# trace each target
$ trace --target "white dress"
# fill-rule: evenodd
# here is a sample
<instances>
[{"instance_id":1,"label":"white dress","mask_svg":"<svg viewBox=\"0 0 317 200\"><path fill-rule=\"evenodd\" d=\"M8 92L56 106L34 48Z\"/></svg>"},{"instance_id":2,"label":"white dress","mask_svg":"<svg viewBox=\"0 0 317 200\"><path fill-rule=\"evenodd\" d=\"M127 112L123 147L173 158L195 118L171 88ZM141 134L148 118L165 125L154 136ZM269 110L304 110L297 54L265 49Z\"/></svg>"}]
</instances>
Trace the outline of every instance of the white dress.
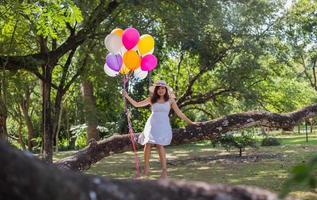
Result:
<instances>
[{"instance_id":1,"label":"white dress","mask_svg":"<svg viewBox=\"0 0 317 200\"><path fill-rule=\"evenodd\" d=\"M169 119L169 112L171 107L170 102L171 101L167 101L164 103L154 103L151 107L152 112L146 123L142 134L139 136L138 141L140 144L144 145L147 143L163 145L168 145L171 143L172 137L172 131Z\"/></svg>"}]
</instances>

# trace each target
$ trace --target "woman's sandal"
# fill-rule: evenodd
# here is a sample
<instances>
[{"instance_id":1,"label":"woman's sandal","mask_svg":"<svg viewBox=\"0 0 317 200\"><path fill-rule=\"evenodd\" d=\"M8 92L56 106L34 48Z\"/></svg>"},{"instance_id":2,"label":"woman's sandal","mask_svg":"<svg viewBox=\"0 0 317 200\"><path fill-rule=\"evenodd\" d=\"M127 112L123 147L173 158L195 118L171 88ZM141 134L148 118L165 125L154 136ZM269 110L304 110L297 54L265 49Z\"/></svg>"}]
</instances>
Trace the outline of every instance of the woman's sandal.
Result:
<instances>
[{"instance_id":1,"label":"woman's sandal","mask_svg":"<svg viewBox=\"0 0 317 200\"><path fill-rule=\"evenodd\" d=\"M149 175L150 167L144 167L143 175L146 176L148 176Z\"/></svg>"}]
</instances>

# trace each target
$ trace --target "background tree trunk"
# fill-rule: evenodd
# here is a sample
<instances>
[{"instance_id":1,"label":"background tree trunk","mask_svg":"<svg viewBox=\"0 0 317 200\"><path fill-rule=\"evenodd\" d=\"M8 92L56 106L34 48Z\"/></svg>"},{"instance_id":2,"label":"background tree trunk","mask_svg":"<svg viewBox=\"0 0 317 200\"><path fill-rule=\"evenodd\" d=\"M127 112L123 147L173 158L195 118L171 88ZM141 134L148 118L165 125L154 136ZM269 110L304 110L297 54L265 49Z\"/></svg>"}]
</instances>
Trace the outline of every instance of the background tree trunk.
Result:
<instances>
[{"instance_id":1,"label":"background tree trunk","mask_svg":"<svg viewBox=\"0 0 317 200\"><path fill-rule=\"evenodd\" d=\"M26 149L24 142L22 138L22 127L23 125L22 120L21 123L17 126L19 126L18 131L18 137L19 135L18 141L21 146L23 150L27 150Z\"/></svg>"},{"instance_id":2,"label":"background tree trunk","mask_svg":"<svg viewBox=\"0 0 317 200\"><path fill-rule=\"evenodd\" d=\"M255 126L261 126L288 129L295 126L300 122L310 117L317 115L317 103L297 111L283 114L272 113L265 111L254 111L229 115L224 117L205 122L200 126L189 126L185 128L173 129L173 135L172 144L176 145L208 139L211 139L227 132L244 128ZM60 160L55 163L58 167L73 170L83 170L88 169L90 165L113 153L120 153L126 151L131 150L131 144L129 134L123 135L115 135L99 142L91 142L89 146L69 157ZM135 135L138 137L139 133Z\"/></svg>"},{"instance_id":3,"label":"background tree trunk","mask_svg":"<svg viewBox=\"0 0 317 200\"><path fill-rule=\"evenodd\" d=\"M23 100L20 106L22 111L24 120L27 127L28 139L28 150L31 151L32 151L33 146L35 146L35 144L32 140L34 137L35 139L35 132L31 118L31 116L29 114L29 101L28 103L26 99L24 100Z\"/></svg>"},{"instance_id":4,"label":"background tree trunk","mask_svg":"<svg viewBox=\"0 0 317 200\"><path fill-rule=\"evenodd\" d=\"M87 129L87 142L92 139L99 140L99 133L97 129L98 122L97 117L96 100L93 94L93 85L91 81L87 80L86 80L82 82L81 87L82 94L83 98L84 106L84 110L86 119Z\"/></svg>"},{"instance_id":5,"label":"background tree trunk","mask_svg":"<svg viewBox=\"0 0 317 200\"><path fill-rule=\"evenodd\" d=\"M4 103L1 94L0 97L0 140L6 140L8 139L7 130L6 122L7 118L7 112L5 103Z\"/></svg>"},{"instance_id":6,"label":"background tree trunk","mask_svg":"<svg viewBox=\"0 0 317 200\"><path fill-rule=\"evenodd\" d=\"M55 133L55 138L56 146L56 150L55 148L56 152L60 151L58 149L59 138L59 134L61 126L61 122L63 113L63 108L62 106L64 105L61 105L61 106L58 117L57 125Z\"/></svg>"}]
</instances>

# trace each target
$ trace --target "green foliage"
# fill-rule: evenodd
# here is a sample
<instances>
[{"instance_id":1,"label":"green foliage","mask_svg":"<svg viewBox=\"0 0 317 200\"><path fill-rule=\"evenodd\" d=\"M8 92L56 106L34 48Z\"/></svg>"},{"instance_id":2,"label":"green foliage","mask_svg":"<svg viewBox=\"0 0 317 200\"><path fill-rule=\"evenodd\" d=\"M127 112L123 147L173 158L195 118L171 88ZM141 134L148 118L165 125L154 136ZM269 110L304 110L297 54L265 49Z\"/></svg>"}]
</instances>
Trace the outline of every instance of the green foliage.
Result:
<instances>
[{"instance_id":1,"label":"green foliage","mask_svg":"<svg viewBox=\"0 0 317 200\"><path fill-rule=\"evenodd\" d=\"M316 49L314 41L316 41L315 17L316 2L306 0L296 2L286 14L280 12L284 7L285 1L188 1L190 0L168 2L156 0L146 0L142 1L120 1L119 7L109 16L105 13L104 19L93 32L89 33L89 39L78 47L64 80L62 74L69 52L59 59L58 65L53 68L53 84L58 86L61 81L69 82L83 65L83 71L63 97L63 111L60 136L60 146L68 146L66 141L70 127L85 123L80 86L82 80L88 79L92 81L96 99L98 124L109 129L101 132L101 136L106 137L114 132L125 133L127 125L121 93L122 77L109 77L102 71L107 51L104 45L104 38L115 27L125 28L131 26L137 27L141 34L148 33L154 36L156 44L154 54L159 58L159 65L152 73L151 80L164 79L174 88L178 100L187 91L191 78L203 72L193 85L190 92L180 106L183 112L193 120L203 121L233 113L251 110L266 110L274 112L288 112L316 102L316 89L312 86L314 61ZM87 21L101 1L46 0L34 2L8 0L0 4L0 55L22 55L37 54L40 50L39 37L43 36L50 51L55 41L58 47L70 37L70 26L77 33ZM38 78L28 73L30 72L18 72L4 73L7 84L7 105L9 113L8 125L10 133L16 137L18 128L16 125L22 116L18 106L28 88L31 92L29 112L37 134L41 134L42 107L41 100L41 89ZM133 126L136 132L141 132L150 113L149 108L137 109L130 107ZM142 100L148 96L148 79L138 82L131 80L129 93L135 100ZM71 133L78 136L78 146L85 146L85 128L81 128L79 133ZM172 116L171 122L174 128L182 127L187 124L176 116ZM195 103L197 96L210 93L203 102ZM54 87L51 94L53 106L56 93ZM22 134L25 141L27 133L24 123Z\"/></svg>"},{"instance_id":2,"label":"green foliage","mask_svg":"<svg viewBox=\"0 0 317 200\"><path fill-rule=\"evenodd\" d=\"M212 140L213 147L214 146L219 145L223 147L228 151L229 151L233 148L238 148L239 150L239 155L242 156L242 152L243 152L245 148L249 146L253 148L256 148L256 140L251 133L247 132L246 133L242 132L240 136L239 134L238 136L231 133L228 133L220 136Z\"/></svg>"},{"instance_id":3,"label":"green foliage","mask_svg":"<svg viewBox=\"0 0 317 200\"><path fill-rule=\"evenodd\" d=\"M265 137L261 142L261 146L278 146L282 144L280 142L277 138L273 137Z\"/></svg>"},{"instance_id":4,"label":"green foliage","mask_svg":"<svg viewBox=\"0 0 317 200\"><path fill-rule=\"evenodd\" d=\"M86 133L87 125L85 124L79 124L81 125L72 126L70 129L70 130L72 137L75 141L75 148L80 149L86 146L87 142L87 138ZM116 131L118 128L118 124L113 122L110 122L105 124L107 126L97 126L97 130L98 130L102 139L112 136ZM66 144L64 140L61 140L61 145L62 147Z\"/></svg>"},{"instance_id":5,"label":"green foliage","mask_svg":"<svg viewBox=\"0 0 317 200\"><path fill-rule=\"evenodd\" d=\"M32 152L37 152L37 153L41 152L42 144L42 137L36 137L31 140L34 141L36 145L37 146L34 146L32 150L34 151Z\"/></svg>"},{"instance_id":6,"label":"green foliage","mask_svg":"<svg viewBox=\"0 0 317 200\"><path fill-rule=\"evenodd\" d=\"M63 151L70 150L71 150L70 141L68 138L63 138L60 140L58 140L58 149Z\"/></svg>"},{"instance_id":7,"label":"green foliage","mask_svg":"<svg viewBox=\"0 0 317 200\"><path fill-rule=\"evenodd\" d=\"M97 130L99 131L101 138L106 138L111 136L115 133L116 133L119 127L118 124L118 122L108 122L103 125L105 126L97 126Z\"/></svg>"},{"instance_id":8,"label":"green foliage","mask_svg":"<svg viewBox=\"0 0 317 200\"><path fill-rule=\"evenodd\" d=\"M8 140L10 144L16 147L17 148L22 149L22 147L18 140L17 140L10 138Z\"/></svg>"},{"instance_id":9,"label":"green foliage","mask_svg":"<svg viewBox=\"0 0 317 200\"><path fill-rule=\"evenodd\" d=\"M80 149L86 146L87 140L86 133L87 125L85 124L79 124L81 125L77 125L70 128L71 136L72 134L72 139L75 139L75 147L78 149Z\"/></svg>"},{"instance_id":10,"label":"green foliage","mask_svg":"<svg viewBox=\"0 0 317 200\"><path fill-rule=\"evenodd\" d=\"M314 156L314 157L310 159L307 163L303 163L296 166L292 169L290 178L284 183L283 190L282 190L280 195L281 197L285 197L292 189L295 185L301 185L307 188L311 189L315 189L317 186L317 175L316 177L317 169L317 155Z\"/></svg>"},{"instance_id":11,"label":"green foliage","mask_svg":"<svg viewBox=\"0 0 317 200\"><path fill-rule=\"evenodd\" d=\"M58 0L56 1L41 1L34 4L21 4L21 9L25 15L29 16L29 19L35 22L34 24L38 35L45 36L45 37L49 36L55 39L61 39L59 34L66 34L65 31L67 24L73 26L77 23L79 23L83 20L81 12L77 6L75 5L73 1L69 0Z\"/></svg>"}]
</instances>

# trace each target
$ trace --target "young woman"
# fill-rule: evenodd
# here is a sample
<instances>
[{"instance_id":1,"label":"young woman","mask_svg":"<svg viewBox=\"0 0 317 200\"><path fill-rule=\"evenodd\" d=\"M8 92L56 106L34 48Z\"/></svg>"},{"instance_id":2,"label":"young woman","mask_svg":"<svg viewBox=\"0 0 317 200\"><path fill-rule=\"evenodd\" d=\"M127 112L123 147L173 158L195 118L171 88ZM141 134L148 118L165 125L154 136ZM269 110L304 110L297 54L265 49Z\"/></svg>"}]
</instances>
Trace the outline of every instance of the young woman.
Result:
<instances>
[{"instance_id":1,"label":"young woman","mask_svg":"<svg viewBox=\"0 0 317 200\"><path fill-rule=\"evenodd\" d=\"M128 95L126 91L123 91L123 94L132 105L136 107L143 107L149 105L151 105L152 112L146 123L143 133L139 136L138 141L140 144L144 145L144 175L147 176L149 172L150 167L149 162L151 151L152 145L156 145L159 155L162 170L161 174L161 178L167 178L167 174L166 153L164 147L165 146L170 144L172 139L172 130L170 125L169 116L170 108L173 108L176 114L181 118L191 125L200 125L196 122L193 122L183 114L176 104L175 97L171 89L165 82L160 80L155 82L149 89L151 94L151 96L142 101L138 102L134 100Z\"/></svg>"}]
</instances>

